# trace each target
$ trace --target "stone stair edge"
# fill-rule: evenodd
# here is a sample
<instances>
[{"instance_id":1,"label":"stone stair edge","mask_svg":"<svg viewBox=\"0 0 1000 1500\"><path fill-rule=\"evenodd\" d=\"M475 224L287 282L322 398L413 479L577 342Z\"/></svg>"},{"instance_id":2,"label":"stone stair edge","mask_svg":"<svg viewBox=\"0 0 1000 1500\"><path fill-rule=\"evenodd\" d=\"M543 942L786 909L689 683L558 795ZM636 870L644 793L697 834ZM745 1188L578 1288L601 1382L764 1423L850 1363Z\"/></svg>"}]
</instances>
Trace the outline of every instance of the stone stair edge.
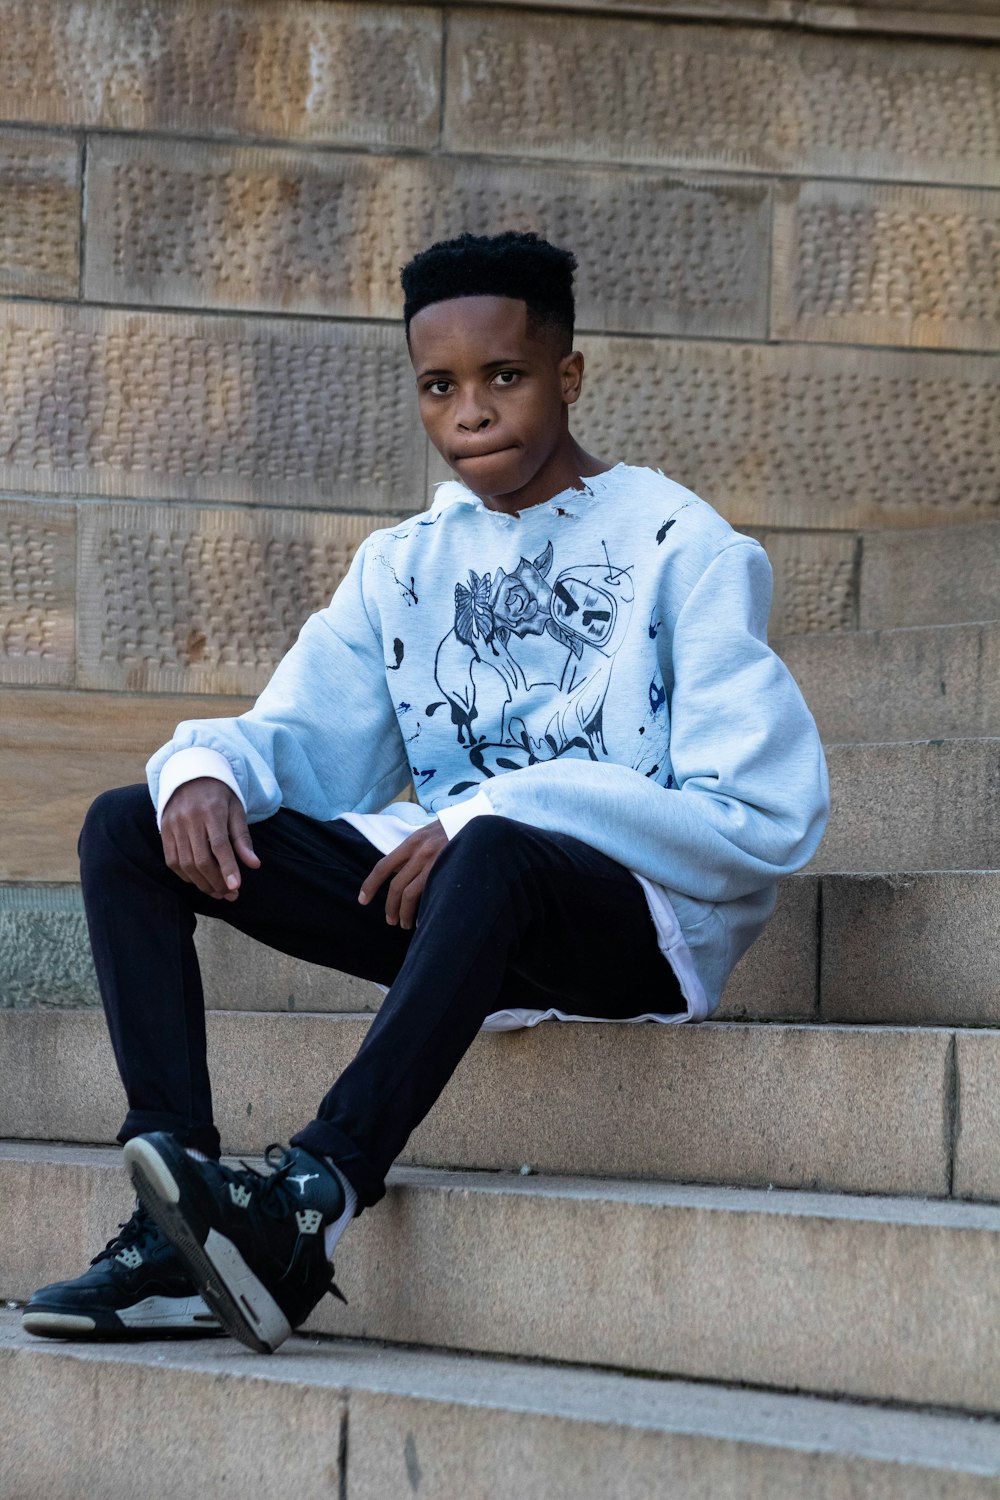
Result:
<instances>
[{"instance_id":1,"label":"stone stair edge","mask_svg":"<svg viewBox=\"0 0 1000 1500\"><path fill-rule=\"evenodd\" d=\"M902 1228L968 1230L1000 1235L1000 1204L921 1195L905 1195L662 1181L616 1176L599 1177L570 1173L455 1169L434 1166L394 1165L387 1174L387 1188L398 1192L448 1194L463 1200L479 1195L623 1204L651 1210L685 1210L794 1219L884 1224ZM120 1173L127 1181L120 1146L13 1140L0 1137L0 1167L11 1164ZM222 1160L234 1166L245 1162L260 1170L265 1164L262 1153L224 1153Z\"/></svg>"},{"instance_id":2,"label":"stone stair edge","mask_svg":"<svg viewBox=\"0 0 1000 1500\"><path fill-rule=\"evenodd\" d=\"M703 1380L997 1415L1000 1338L997 1332L995 1267L1000 1208L953 1203L639 1183L453 1173L394 1168L385 1205L366 1215L338 1247L337 1272L351 1305L321 1303L307 1324L307 1332ZM95 1165L72 1165L71 1157L34 1147L34 1162L6 1152L0 1166L5 1196L25 1226L20 1243L10 1248L1 1293L20 1300L39 1284L79 1271L80 1244L101 1243L131 1202L131 1189L111 1150ZM587 1319L566 1319L565 1308L586 1298ZM747 1297L747 1265L753 1266L754 1297ZM415 1258L421 1265L418 1293L412 1277Z\"/></svg>"},{"instance_id":3,"label":"stone stair edge","mask_svg":"<svg viewBox=\"0 0 1000 1500\"><path fill-rule=\"evenodd\" d=\"M176 1369L235 1375L282 1385L318 1384L327 1389L415 1397L430 1402L462 1405L505 1404L512 1410L683 1432L699 1424L712 1431L727 1419L765 1446L784 1446L787 1439L832 1451L846 1440L852 1450L870 1457L884 1456L883 1440L871 1441L865 1427L886 1425L905 1445L906 1457L941 1456L940 1439L955 1441L952 1457L995 1464L1000 1475L1000 1420L917 1406L894 1406L849 1399L839 1400L721 1382L703 1383L538 1360L449 1351L327 1335L293 1335L284 1350L295 1359L254 1359L250 1366L241 1347L215 1339L188 1343L166 1340L148 1345L46 1341L25 1333L19 1325L20 1309L0 1308L0 1356L22 1350L51 1358L63 1357L97 1365L149 1366L154 1363ZM968 1436L982 1451L970 1454Z\"/></svg>"},{"instance_id":4,"label":"stone stair edge","mask_svg":"<svg viewBox=\"0 0 1000 1500\"><path fill-rule=\"evenodd\" d=\"M998 1091L991 1072L1000 1056L1000 1029L979 1029L970 1040L952 1029L802 1025L768 1027L714 1022L711 1030L589 1026L539 1028L511 1036L482 1036L470 1048L445 1091L404 1148L403 1161L422 1166L510 1171L526 1163L537 1170L687 1181L964 1197L989 1201L1000 1198L1000 1177L991 1167L991 1115ZM245 1152L290 1136L358 1050L371 1017L337 1017L338 1027L324 1026L328 1012L289 1015L214 1011L208 1023L215 1113L226 1149ZM0 1011L4 1087L0 1129L10 1137L97 1142L114 1140L126 1105L101 1016L95 1011ZM953 1094L965 1075L961 1134L955 1130ZM670 1110L679 1113L675 1128L664 1125Z\"/></svg>"},{"instance_id":5,"label":"stone stair edge","mask_svg":"<svg viewBox=\"0 0 1000 1500\"><path fill-rule=\"evenodd\" d=\"M40 1442L53 1409L70 1407L80 1438L65 1495L72 1495L81 1467L110 1500L131 1495L129 1469L141 1455L144 1477L155 1487L170 1481L178 1429L183 1426L189 1478L197 1467L214 1468L200 1486L222 1499L248 1493L327 1495L334 1480L342 1500L408 1500L418 1488L432 1500L466 1493L473 1500L508 1492L514 1475L521 1500L608 1500L609 1496L660 1494L665 1483L677 1500L704 1496L709 1482L714 1500L746 1500L750 1468L754 1470L753 1493L774 1500L799 1500L805 1480L819 1500L839 1494L843 1480L860 1500L933 1500L945 1475L963 1500L992 1493L982 1481L1000 1472L1000 1426L989 1418L673 1379L346 1340L293 1339L274 1361L252 1360L210 1347L196 1352L162 1344L139 1350L116 1347L47 1346L16 1329L15 1315L0 1312L0 1384L10 1386L8 1401L27 1410L14 1424L9 1460L38 1483ZM140 1390L171 1413L164 1443L129 1433L109 1451L104 1432L88 1430L84 1390L114 1408L116 1395ZM294 1421L298 1435L293 1459L244 1440L250 1431L260 1438L264 1413L274 1421ZM226 1381L226 1415L220 1423L210 1392ZM330 1428L337 1441L336 1462L329 1464Z\"/></svg>"}]
</instances>

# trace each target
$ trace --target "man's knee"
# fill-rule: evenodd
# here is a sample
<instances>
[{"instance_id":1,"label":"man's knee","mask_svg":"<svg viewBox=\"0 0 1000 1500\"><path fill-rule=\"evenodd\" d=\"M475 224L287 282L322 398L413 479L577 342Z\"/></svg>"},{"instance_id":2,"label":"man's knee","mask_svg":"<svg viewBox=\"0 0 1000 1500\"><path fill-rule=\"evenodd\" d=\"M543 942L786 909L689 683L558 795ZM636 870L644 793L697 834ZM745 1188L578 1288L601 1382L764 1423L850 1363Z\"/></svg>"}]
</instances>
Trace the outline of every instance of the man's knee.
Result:
<instances>
[{"instance_id":1,"label":"man's knee","mask_svg":"<svg viewBox=\"0 0 1000 1500\"><path fill-rule=\"evenodd\" d=\"M155 814L146 783L141 783L107 790L99 795L91 804L85 817L77 843L77 852L81 859L87 854L93 856L103 849L119 847L137 834L148 836L149 825L155 829Z\"/></svg>"},{"instance_id":2,"label":"man's knee","mask_svg":"<svg viewBox=\"0 0 1000 1500\"><path fill-rule=\"evenodd\" d=\"M483 815L470 820L442 851L434 867L435 871L444 862L448 867L467 866L479 871L491 867L509 868L526 856L532 843L535 832L529 825L499 815Z\"/></svg>"}]
</instances>

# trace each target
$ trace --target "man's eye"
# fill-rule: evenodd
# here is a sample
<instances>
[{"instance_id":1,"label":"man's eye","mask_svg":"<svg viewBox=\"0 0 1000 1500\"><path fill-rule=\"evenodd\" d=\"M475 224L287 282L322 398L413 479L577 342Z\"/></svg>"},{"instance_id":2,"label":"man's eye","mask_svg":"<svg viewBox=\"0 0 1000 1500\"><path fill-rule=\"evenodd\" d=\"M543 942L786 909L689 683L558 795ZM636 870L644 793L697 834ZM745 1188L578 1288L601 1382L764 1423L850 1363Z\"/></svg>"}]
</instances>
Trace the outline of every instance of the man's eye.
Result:
<instances>
[{"instance_id":1,"label":"man's eye","mask_svg":"<svg viewBox=\"0 0 1000 1500\"><path fill-rule=\"evenodd\" d=\"M443 380L436 380L427 385L426 390L431 393L438 396L447 394L450 389L450 382Z\"/></svg>"},{"instance_id":2,"label":"man's eye","mask_svg":"<svg viewBox=\"0 0 1000 1500\"><path fill-rule=\"evenodd\" d=\"M496 382L502 386L509 386L514 384L518 378L519 372L508 370L498 371L495 377Z\"/></svg>"}]
</instances>

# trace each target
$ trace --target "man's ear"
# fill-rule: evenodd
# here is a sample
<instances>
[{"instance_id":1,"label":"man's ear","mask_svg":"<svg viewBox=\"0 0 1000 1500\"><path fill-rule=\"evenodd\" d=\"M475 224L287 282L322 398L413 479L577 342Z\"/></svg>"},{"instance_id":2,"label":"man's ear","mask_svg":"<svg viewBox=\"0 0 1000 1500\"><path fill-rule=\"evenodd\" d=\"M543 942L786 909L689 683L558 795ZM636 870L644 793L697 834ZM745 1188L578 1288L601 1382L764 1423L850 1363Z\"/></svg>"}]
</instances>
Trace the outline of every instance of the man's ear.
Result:
<instances>
[{"instance_id":1,"label":"man's ear","mask_svg":"<svg viewBox=\"0 0 1000 1500\"><path fill-rule=\"evenodd\" d=\"M578 351L574 351L562 359L559 366L563 400L568 405L575 404L579 398L582 390L584 369L584 355Z\"/></svg>"}]
</instances>

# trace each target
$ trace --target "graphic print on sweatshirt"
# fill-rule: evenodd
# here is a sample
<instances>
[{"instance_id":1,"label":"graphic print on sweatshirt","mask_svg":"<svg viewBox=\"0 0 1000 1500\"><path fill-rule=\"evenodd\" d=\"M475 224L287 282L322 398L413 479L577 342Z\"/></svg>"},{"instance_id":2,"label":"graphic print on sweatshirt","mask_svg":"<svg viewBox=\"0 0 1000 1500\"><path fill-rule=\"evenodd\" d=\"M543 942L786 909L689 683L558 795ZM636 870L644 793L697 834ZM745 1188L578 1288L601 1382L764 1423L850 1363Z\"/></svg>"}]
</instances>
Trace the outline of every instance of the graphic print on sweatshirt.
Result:
<instances>
[{"instance_id":1,"label":"graphic print on sweatshirt","mask_svg":"<svg viewBox=\"0 0 1000 1500\"><path fill-rule=\"evenodd\" d=\"M607 755L601 718L615 658L627 634L634 601L633 567L614 564L603 542L604 560L572 564L553 575L552 540L534 560L522 557L514 571L469 572L466 582L456 583L454 626L439 644L435 659L435 680L444 700L426 706L429 715L448 706L459 744L467 749L471 768L488 777L577 751L595 760ZM460 783L452 792L478 783Z\"/></svg>"}]
</instances>

